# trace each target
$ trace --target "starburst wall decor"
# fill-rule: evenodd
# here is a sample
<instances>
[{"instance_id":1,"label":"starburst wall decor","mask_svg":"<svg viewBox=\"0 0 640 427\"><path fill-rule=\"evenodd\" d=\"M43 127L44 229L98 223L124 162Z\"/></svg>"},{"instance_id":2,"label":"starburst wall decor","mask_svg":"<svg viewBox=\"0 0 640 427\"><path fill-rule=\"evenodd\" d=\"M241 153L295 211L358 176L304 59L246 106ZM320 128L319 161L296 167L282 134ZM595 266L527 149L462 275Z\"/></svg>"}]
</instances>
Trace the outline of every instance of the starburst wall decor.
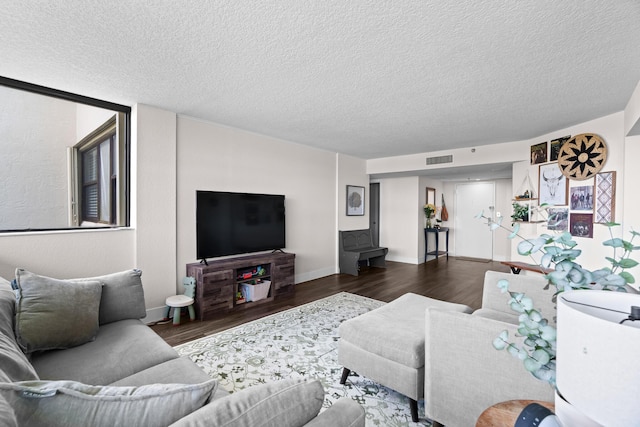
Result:
<instances>
[{"instance_id":1,"label":"starburst wall decor","mask_svg":"<svg viewBox=\"0 0 640 427\"><path fill-rule=\"evenodd\" d=\"M600 171L604 165L607 157L607 148L603 139L599 135L588 133L576 135L564 144L560 150L558 157L558 164L563 175L570 179L577 180L585 180L592 177Z\"/></svg>"}]
</instances>

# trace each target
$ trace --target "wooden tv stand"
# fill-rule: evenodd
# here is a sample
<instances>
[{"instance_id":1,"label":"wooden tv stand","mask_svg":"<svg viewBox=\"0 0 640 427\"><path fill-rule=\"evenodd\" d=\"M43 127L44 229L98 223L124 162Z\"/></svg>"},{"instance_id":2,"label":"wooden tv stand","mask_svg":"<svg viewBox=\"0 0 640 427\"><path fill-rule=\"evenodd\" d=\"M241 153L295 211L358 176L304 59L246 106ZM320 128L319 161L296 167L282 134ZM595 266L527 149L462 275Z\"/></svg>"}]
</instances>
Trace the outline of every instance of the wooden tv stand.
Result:
<instances>
[{"instance_id":1,"label":"wooden tv stand","mask_svg":"<svg viewBox=\"0 0 640 427\"><path fill-rule=\"evenodd\" d=\"M295 291L294 281L295 267L295 254L279 252L244 256L208 261L208 266L200 262L186 265L186 275L196 278L196 291L195 306L198 319L205 320L229 311L244 309L260 304L267 303L278 297ZM247 301L237 296L242 283L260 282L266 287L266 281L270 281L267 297L256 301Z\"/></svg>"}]
</instances>

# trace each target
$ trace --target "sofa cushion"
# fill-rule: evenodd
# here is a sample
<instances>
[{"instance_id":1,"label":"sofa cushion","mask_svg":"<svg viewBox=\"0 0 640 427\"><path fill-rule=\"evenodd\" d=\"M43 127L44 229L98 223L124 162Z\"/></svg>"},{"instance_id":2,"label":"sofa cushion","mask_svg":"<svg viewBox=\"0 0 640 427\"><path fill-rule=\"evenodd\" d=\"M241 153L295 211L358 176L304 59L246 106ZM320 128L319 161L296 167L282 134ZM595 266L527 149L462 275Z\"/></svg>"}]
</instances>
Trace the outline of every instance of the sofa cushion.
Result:
<instances>
[{"instance_id":1,"label":"sofa cushion","mask_svg":"<svg viewBox=\"0 0 640 427\"><path fill-rule=\"evenodd\" d=\"M0 394L0 427L18 427L17 420L14 412L12 408L5 398Z\"/></svg>"},{"instance_id":2,"label":"sofa cushion","mask_svg":"<svg viewBox=\"0 0 640 427\"><path fill-rule=\"evenodd\" d=\"M34 368L17 344L15 340L10 338L5 335L0 335L0 382L4 381L8 382L17 381L38 380L39 378Z\"/></svg>"},{"instance_id":3,"label":"sofa cushion","mask_svg":"<svg viewBox=\"0 0 640 427\"><path fill-rule=\"evenodd\" d=\"M39 379L33 367L23 352L19 347L15 337L13 328L15 312L16 296L7 280L0 278L0 382L5 381L9 382L14 381L18 381L35 380Z\"/></svg>"},{"instance_id":4,"label":"sofa cushion","mask_svg":"<svg viewBox=\"0 0 640 427\"><path fill-rule=\"evenodd\" d=\"M135 269L105 275L88 278L69 279L72 281L100 281L103 285L102 295L100 306L99 321L101 325L125 319L140 319L146 316L146 311L143 288L141 278L142 270Z\"/></svg>"},{"instance_id":5,"label":"sofa cushion","mask_svg":"<svg viewBox=\"0 0 640 427\"><path fill-rule=\"evenodd\" d=\"M18 285L15 327L17 342L26 354L34 351L69 348L80 345L95 339L99 327L98 318L98 311L102 290L102 284L98 281L72 282L54 279L34 274L18 268L16 275Z\"/></svg>"},{"instance_id":6,"label":"sofa cushion","mask_svg":"<svg viewBox=\"0 0 640 427\"><path fill-rule=\"evenodd\" d=\"M13 409L19 424L35 427L112 426L128 425L133 426L164 427L193 412L208 402L218 383L214 379L195 385L173 384L154 384L137 387L92 386L70 381L41 381L6 383L0 383L0 392Z\"/></svg>"},{"instance_id":7,"label":"sofa cushion","mask_svg":"<svg viewBox=\"0 0 640 427\"><path fill-rule=\"evenodd\" d=\"M95 340L84 345L61 351L50 351L32 354L31 361L40 379L55 380L70 380L82 382L87 384L106 385L161 363L178 357L177 352L163 340L150 328L138 320L129 319L102 325Z\"/></svg>"},{"instance_id":8,"label":"sofa cushion","mask_svg":"<svg viewBox=\"0 0 640 427\"><path fill-rule=\"evenodd\" d=\"M488 308L482 308L473 312L473 315L485 318L487 318L515 325L519 325L519 315L515 312L509 313Z\"/></svg>"},{"instance_id":9,"label":"sofa cushion","mask_svg":"<svg viewBox=\"0 0 640 427\"><path fill-rule=\"evenodd\" d=\"M0 276L0 334L14 337L14 322L15 312L16 296L15 292L11 287L10 282Z\"/></svg>"},{"instance_id":10,"label":"sofa cushion","mask_svg":"<svg viewBox=\"0 0 640 427\"><path fill-rule=\"evenodd\" d=\"M175 358L150 367L118 380L108 385L117 386L137 386L154 383L175 383L194 384L206 381L211 378L202 369L187 357L185 356Z\"/></svg>"},{"instance_id":11,"label":"sofa cushion","mask_svg":"<svg viewBox=\"0 0 640 427\"><path fill-rule=\"evenodd\" d=\"M197 411L177 421L172 427L195 427L214 426L218 427L245 426L257 427L264 426L303 426L318 415L324 400L324 389L318 380L310 381L302 379L288 379L254 386L214 401Z\"/></svg>"}]
</instances>

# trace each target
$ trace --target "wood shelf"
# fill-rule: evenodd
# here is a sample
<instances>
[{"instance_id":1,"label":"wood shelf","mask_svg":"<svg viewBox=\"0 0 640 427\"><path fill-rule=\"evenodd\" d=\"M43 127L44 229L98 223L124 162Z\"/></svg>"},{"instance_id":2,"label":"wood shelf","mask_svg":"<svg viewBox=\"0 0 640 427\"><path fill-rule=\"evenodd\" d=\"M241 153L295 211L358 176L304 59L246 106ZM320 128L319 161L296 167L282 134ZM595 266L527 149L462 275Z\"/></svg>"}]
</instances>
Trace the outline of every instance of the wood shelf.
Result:
<instances>
[{"instance_id":1,"label":"wood shelf","mask_svg":"<svg viewBox=\"0 0 640 427\"><path fill-rule=\"evenodd\" d=\"M219 260L209 261L207 265L200 263L187 264L186 269L187 275L196 278L196 291L195 306L198 319L203 320L237 309L246 309L253 306L271 302L279 296L294 292L295 260L295 254L283 253L271 253L229 258ZM237 295L240 284L258 280L270 281L269 290L266 298L256 301L237 300ZM256 273L263 268L264 274L253 274L254 270Z\"/></svg>"}]
</instances>

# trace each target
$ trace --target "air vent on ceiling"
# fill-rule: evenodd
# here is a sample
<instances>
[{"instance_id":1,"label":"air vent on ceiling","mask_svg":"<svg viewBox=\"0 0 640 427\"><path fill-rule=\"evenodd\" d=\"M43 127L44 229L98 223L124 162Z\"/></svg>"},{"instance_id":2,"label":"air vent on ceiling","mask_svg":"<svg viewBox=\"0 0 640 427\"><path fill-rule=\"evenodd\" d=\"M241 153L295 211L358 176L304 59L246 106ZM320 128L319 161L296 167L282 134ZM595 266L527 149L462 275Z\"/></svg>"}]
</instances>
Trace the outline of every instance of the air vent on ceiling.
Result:
<instances>
[{"instance_id":1,"label":"air vent on ceiling","mask_svg":"<svg viewBox=\"0 0 640 427\"><path fill-rule=\"evenodd\" d=\"M431 165L447 163L452 163L453 161L453 155L448 155L444 156L430 157L426 158L426 163L427 165Z\"/></svg>"}]
</instances>

